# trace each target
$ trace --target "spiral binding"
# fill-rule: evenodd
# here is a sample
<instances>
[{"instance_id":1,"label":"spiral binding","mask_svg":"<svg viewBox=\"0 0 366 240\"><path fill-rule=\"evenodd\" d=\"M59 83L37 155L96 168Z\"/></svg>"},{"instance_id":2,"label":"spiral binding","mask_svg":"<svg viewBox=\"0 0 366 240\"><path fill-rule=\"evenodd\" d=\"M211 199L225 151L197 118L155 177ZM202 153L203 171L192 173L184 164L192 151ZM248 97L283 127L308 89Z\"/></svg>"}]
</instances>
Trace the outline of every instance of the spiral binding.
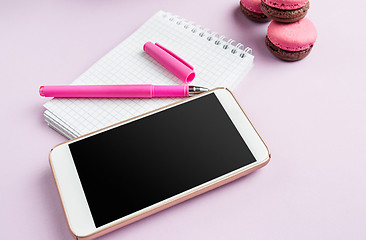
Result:
<instances>
[{"instance_id":1,"label":"spiral binding","mask_svg":"<svg viewBox=\"0 0 366 240\"><path fill-rule=\"evenodd\" d=\"M161 17L166 18L170 21L178 25L180 25L184 28L191 31L191 33L196 34L201 37L205 37L207 41L212 42L218 46L222 46L222 48L229 51L233 54L239 54L239 57L244 58L248 54L252 54L252 50L249 46L244 49L244 45L240 43L235 44L235 40L231 39L227 39L224 35L220 35L217 33L210 30L185 19L176 15L169 13L164 13Z\"/></svg>"}]
</instances>

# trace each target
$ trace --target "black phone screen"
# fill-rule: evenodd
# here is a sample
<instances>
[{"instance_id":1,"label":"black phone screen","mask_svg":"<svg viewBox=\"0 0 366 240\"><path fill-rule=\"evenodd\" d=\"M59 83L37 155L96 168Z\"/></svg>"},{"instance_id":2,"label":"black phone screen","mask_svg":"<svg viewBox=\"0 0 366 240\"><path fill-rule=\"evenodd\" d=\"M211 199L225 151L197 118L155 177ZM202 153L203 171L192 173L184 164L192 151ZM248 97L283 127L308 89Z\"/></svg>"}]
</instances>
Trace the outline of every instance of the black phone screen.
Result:
<instances>
[{"instance_id":1,"label":"black phone screen","mask_svg":"<svg viewBox=\"0 0 366 240\"><path fill-rule=\"evenodd\" d=\"M96 228L176 195L254 162L254 157L214 93L207 95L166 110L154 114L70 144L69 147L91 212Z\"/></svg>"}]
</instances>

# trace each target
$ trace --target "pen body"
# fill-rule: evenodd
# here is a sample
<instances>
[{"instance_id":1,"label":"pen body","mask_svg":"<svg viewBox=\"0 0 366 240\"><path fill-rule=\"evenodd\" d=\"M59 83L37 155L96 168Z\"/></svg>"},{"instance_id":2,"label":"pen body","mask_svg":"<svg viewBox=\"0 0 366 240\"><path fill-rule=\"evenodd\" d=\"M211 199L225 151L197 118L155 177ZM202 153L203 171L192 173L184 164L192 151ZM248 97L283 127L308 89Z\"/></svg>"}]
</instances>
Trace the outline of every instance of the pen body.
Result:
<instances>
[{"instance_id":1,"label":"pen body","mask_svg":"<svg viewBox=\"0 0 366 240\"><path fill-rule=\"evenodd\" d=\"M40 95L46 97L73 98L142 98L165 97L185 97L189 96L188 85L155 85L148 84L144 85L78 85L56 86L42 86L39 90Z\"/></svg>"}]
</instances>

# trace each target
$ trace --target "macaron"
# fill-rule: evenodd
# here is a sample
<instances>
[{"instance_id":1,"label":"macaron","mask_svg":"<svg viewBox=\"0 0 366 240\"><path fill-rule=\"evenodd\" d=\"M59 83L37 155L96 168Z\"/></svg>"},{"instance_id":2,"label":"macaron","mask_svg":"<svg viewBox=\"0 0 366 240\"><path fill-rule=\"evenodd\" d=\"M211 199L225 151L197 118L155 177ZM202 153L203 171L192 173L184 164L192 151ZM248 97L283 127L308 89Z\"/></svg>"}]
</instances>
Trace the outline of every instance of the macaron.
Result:
<instances>
[{"instance_id":1,"label":"macaron","mask_svg":"<svg viewBox=\"0 0 366 240\"><path fill-rule=\"evenodd\" d=\"M264 14L261 9L261 0L240 0L240 6L243 13L250 19L257 22L267 22L271 20L271 19Z\"/></svg>"},{"instance_id":2,"label":"macaron","mask_svg":"<svg viewBox=\"0 0 366 240\"><path fill-rule=\"evenodd\" d=\"M276 21L282 22L289 23L295 22L305 17L309 8L309 0L261 0L261 8L262 12L270 18Z\"/></svg>"},{"instance_id":3,"label":"macaron","mask_svg":"<svg viewBox=\"0 0 366 240\"><path fill-rule=\"evenodd\" d=\"M296 22L288 24L279 22L273 21L269 24L267 32L266 40L265 40L267 48L277 57L283 60L288 61L296 61L305 58L311 51L316 40L317 36L317 31L313 23L307 18L304 18Z\"/></svg>"}]
</instances>

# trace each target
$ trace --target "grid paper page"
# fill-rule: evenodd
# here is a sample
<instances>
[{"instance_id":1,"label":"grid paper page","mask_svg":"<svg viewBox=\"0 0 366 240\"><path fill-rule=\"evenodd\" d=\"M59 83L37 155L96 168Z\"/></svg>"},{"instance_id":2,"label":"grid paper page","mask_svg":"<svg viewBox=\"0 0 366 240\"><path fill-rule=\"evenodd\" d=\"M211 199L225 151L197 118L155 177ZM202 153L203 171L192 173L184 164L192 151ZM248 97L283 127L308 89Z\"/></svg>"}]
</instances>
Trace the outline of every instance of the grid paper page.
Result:
<instances>
[{"instance_id":1,"label":"grid paper page","mask_svg":"<svg viewBox=\"0 0 366 240\"><path fill-rule=\"evenodd\" d=\"M73 85L96 84L104 85L121 84L164 84L168 85L183 84L183 82L163 67L142 50L143 46L147 41L157 42L175 53L193 66L196 74L192 84L209 88L220 87L234 88L244 77L253 65L253 56L228 44L224 41L218 42L220 36L215 36L178 17L165 12L159 11L144 24L134 33L97 62L72 83ZM47 122L56 129L65 128L69 133L68 138L79 136L101 128L127 119L145 112L150 111L178 100L173 98L137 99L93 99L89 98L81 99L53 99L44 105L46 109L45 116Z\"/></svg>"}]
</instances>

